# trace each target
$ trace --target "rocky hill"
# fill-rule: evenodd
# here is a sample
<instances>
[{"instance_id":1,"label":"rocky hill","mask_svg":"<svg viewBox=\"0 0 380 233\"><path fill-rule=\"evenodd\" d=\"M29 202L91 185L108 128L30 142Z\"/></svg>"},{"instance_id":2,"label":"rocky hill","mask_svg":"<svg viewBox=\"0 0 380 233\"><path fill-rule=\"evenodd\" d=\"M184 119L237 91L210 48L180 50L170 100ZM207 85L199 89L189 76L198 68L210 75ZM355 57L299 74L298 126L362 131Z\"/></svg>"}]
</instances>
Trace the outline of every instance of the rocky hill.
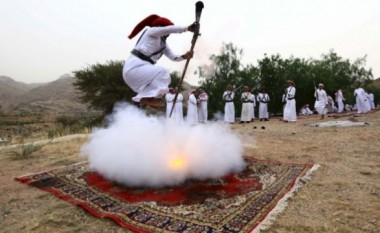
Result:
<instances>
[{"instance_id":1,"label":"rocky hill","mask_svg":"<svg viewBox=\"0 0 380 233\"><path fill-rule=\"evenodd\" d=\"M69 75L64 75L52 82L37 84L27 84L15 81L11 78L2 76L0 80L0 104L2 107L2 111L9 112L15 111L23 113L52 113L56 114L85 112L87 108L80 101L75 89L72 85L74 78Z\"/></svg>"},{"instance_id":2,"label":"rocky hill","mask_svg":"<svg viewBox=\"0 0 380 233\"><path fill-rule=\"evenodd\" d=\"M6 109L10 107L15 102L17 97L26 93L32 89L38 86L37 84L32 85L23 83L24 82L18 82L9 77L5 76L0 76L0 105L1 107Z\"/></svg>"}]
</instances>

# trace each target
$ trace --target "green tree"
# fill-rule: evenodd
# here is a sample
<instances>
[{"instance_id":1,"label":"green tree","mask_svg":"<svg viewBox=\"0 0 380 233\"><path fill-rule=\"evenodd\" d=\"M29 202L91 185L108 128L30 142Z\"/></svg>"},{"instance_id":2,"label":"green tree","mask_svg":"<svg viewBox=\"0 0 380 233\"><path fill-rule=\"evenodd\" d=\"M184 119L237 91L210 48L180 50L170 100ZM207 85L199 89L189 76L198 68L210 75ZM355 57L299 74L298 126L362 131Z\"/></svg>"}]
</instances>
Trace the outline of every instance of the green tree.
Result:
<instances>
[{"instance_id":1,"label":"green tree","mask_svg":"<svg viewBox=\"0 0 380 233\"><path fill-rule=\"evenodd\" d=\"M73 84L76 89L80 91L80 97L82 101L90 106L90 108L102 111L105 115L111 113L116 102L121 101L129 102L134 95L134 92L125 83L122 76L123 62L121 61L109 61L105 64L99 64L91 65L83 70L75 71L75 80Z\"/></svg>"},{"instance_id":2,"label":"green tree","mask_svg":"<svg viewBox=\"0 0 380 233\"><path fill-rule=\"evenodd\" d=\"M204 87L209 94L209 110L211 114L223 110L224 103L221 100L221 96L224 91L227 84L231 84L236 87L243 85L249 86L255 94L264 86L266 87L270 96L269 109L271 113L282 114L282 104L281 99L284 92L287 80L294 80L297 90L296 97L297 109L300 109L302 105L307 104L313 105L314 101L314 90L318 83L324 83L326 92L333 97L337 89L342 89L345 94L346 100L350 103L354 102L352 94L354 90L355 83L359 82L363 83L363 86L369 88L376 94L376 89L370 86L372 78L372 71L365 68L366 60L366 56L359 58L352 63L348 59L344 59L331 50L326 54L322 54L321 59L309 59L297 58L292 56L285 59L278 54L269 56L265 54L263 58L257 61L257 66L249 64L245 66L240 63L243 54L243 50L231 44L223 44L220 54L210 56L211 65L199 67L200 85ZM236 115L239 116L241 108L240 95L242 90L238 90L235 97Z\"/></svg>"},{"instance_id":3,"label":"green tree","mask_svg":"<svg viewBox=\"0 0 380 233\"><path fill-rule=\"evenodd\" d=\"M307 89L309 68L308 67L308 60L291 57L288 59L282 59L279 54L270 56L271 57L266 56L261 60L258 61L258 68L260 73L259 80L259 85L267 87L267 90L271 100L268 107L270 112L276 114L282 114L283 105L282 101L282 97L284 93L286 86L287 80L293 80L297 86L297 96L307 96L308 93L302 93ZM296 104L300 104L298 100ZM296 83L301 83L299 85Z\"/></svg>"},{"instance_id":4,"label":"green tree","mask_svg":"<svg viewBox=\"0 0 380 233\"><path fill-rule=\"evenodd\" d=\"M286 80L294 80L297 89L296 97L297 109L300 109L302 105L307 104L313 105L314 101L314 90L318 83L324 83L326 92L334 98L334 94L337 89L341 88L345 94L346 100L353 104L353 97L352 95L355 82L361 82L368 85L372 79L372 71L365 69L365 63L366 57L360 58L351 63L348 59L344 59L331 50L328 54L323 54L320 59L303 59L292 57L284 59L278 55L266 56L262 59L258 61L258 69L260 74L259 79L259 85L268 87L268 92L271 98L269 105L269 111L273 113L281 113L282 109L281 98Z\"/></svg>"},{"instance_id":5,"label":"green tree","mask_svg":"<svg viewBox=\"0 0 380 233\"><path fill-rule=\"evenodd\" d=\"M222 100L222 95L225 90L227 85L231 84L235 88L245 85L252 87L254 86L253 80L254 80L253 76L256 70L253 66L244 66L240 63L243 54L243 50L238 48L229 42L228 44L223 44L219 55L211 55L210 57L211 65L206 65L199 67L199 76L200 80L199 84L206 90L209 96L208 110L212 114L208 114L211 118L213 113L221 112L224 108L224 104ZM235 105L237 106L241 103L239 96L241 89L240 89L235 92ZM236 114L239 114L240 109L236 107Z\"/></svg>"},{"instance_id":6,"label":"green tree","mask_svg":"<svg viewBox=\"0 0 380 233\"><path fill-rule=\"evenodd\" d=\"M370 83L373 78L372 71L371 69L367 70L365 67L366 63L366 56L356 59L352 64L348 59L344 59L332 50L331 50L326 54L322 54L321 59L319 60L313 60L311 63L311 72L316 86L319 83L324 83L326 92L334 98L334 94L337 89L342 89L345 96L346 101L352 103L356 102L355 101L353 96L353 92L355 88L355 84L358 82L362 82L364 87L370 84Z\"/></svg>"}]
</instances>

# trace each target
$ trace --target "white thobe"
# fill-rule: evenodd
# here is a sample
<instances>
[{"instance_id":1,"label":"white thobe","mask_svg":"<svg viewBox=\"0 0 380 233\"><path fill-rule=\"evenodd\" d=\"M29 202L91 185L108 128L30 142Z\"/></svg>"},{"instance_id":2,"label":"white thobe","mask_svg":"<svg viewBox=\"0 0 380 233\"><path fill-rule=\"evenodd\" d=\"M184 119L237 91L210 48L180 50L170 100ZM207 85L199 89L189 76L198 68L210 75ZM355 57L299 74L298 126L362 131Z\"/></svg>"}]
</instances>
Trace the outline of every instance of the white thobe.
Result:
<instances>
[{"instance_id":1,"label":"white thobe","mask_svg":"<svg viewBox=\"0 0 380 233\"><path fill-rule=\"evenodd\" d=\"M183 120L183 95L179 93L176 100L172 115L172 118L178 122L182 122Z\"/></svg>"},{"instance_id":2,"label":"white thobe","mask_svg":"<svg viewBox=\"0 0 380 233\"><path fill-rule=\"evenodd\" d=\"M356 88L354 92L354 96L356 97L356 105L357 113L365 113L367 112L366 101L367 101L366 98L364 89L359 87L360 88Z\"/></svg>"},{"instance_id":3,"label":"white thobe","mask_svg":"<svg viewBox=\"0 0 380 233\"><path fill-rule=\"evenodd\" d=\"M268 109L268 103L270 100L269 95L266 93L259 93L257 97L257 101L259 102L259 119L267 119L269 118Z\"/></svg>"},{"instance_id":4,"label":"white thobe","mask_svg":"<svg viewBox=\"0 0 380 233\"><path fill-rule=\"evenodd\" d=\"M231 91L225 91L223 94L223 100L225 101L224 112L224 121L230 123L234 123L235 121L235 108L233 100L234 98L235 93Z\"/></svg>"},{"instance_id":5,"label":"white thobe","mask_svg":"<svg viewBox=\"0 0 380 233\"><path fill-rule=\"evenodd\" d=\"M136 102L138 102L143 98L153 97L157 98L161 97L168 92L168 86L171 81L170 75L167 69L150 63L150 62L143 60L132 54L126 60L123 69L123 78L125 82L137 95L131 99ZM150 57L153 62L157 62L160 57L163 54L171 60L176 61L185 60L179 55L174 54L171 50L161 39L161 37L173 33L181 33L187 31L187 27L178 26L172 25L174 26L158 27L154 27L148 28L140 38L135 47L135 49ZM165 46L165 48L161 53L151 56L154 53L158 51Z\"/></svg>"},{"instance_id":6,"label":"white thobe","mask_svg":"<svg viewBox=\"0 0 380 233\"><path fill-rule=\"evenodd\" d=\"M320 89L316 89L318 90L315 90L314 96L316 99L314 106L315 110L317 111L319 115L324 115L327 113L328 109L327 110L328 100L327 95L325 91L326 90Z\"/></svg>"},{"instance_id":7,"label":"white thobe","mask_svg":"<svg viewBox=\"0 0 380 233\"><path fill-rule=\"evenodd\" d=\"M208 95L204 92L198 96L199 101L198 104L198 121L202 123L206 123L207 122L208 114L208 105L207 107L208 101Z\"/></svg>"},{"instance_id":8,"label":"white thobe","mask_svg":"<svg viewBox=\"0 0 380 233\"><path fill-rule=\"evenodd\" d=\"M196 125L198 122L198 115L197 104L197 100L194 94L190 94L187 103L187 123L190 125Z\"/></svg>"},{"instance_id":9,"label":"white thobe","mask_svg":"<svg viewBox=\"0 0 380 233\"><path fill-rule=\"evenodd\" d=\"M366 92L365 91L366 101L367 99L366 103L367 111L370 111L371 109L371 104L369 98L369 94Z\"/></svg>"},{"instance_id":10,"label":"white thobe","mask_svg":"<svg viewBox=\"0 0 380 233\"><path fill-rule=\"evenodd\" d=\"M241 121L246 122L250 122L252 118L250 115L250 94L252 93L248 92L243 92L241 97L242 101Z\"/></svg>"},{"instance_id":11,"label":"white thobe","mask_svg":"<svg viewBox=\"0 0 380 233\"><path fill-rule=\"evenodd\" d=\"M255 95L251 93L250 94L250 115L251 119L254 119L255 117L255 110L256 102Z\"/></svg>"},{"instance_id":12,"label":"white thobe","mask_svg":"<svg viewBox=\"0 0 380 233\"><path fill-rule=\"evenodd\" d=\"M344 102L343 104L344 98L342 93L343 92L339 90L335 93L336 97L335 95L335 100L338 106L338 112L341 113L343 111L344 107Z\"/></svg>"},{"instance_id":13,"label":"white thobe","mask_svg":"<svg viewBox=\"0 0 380 233\"><path fill-rule=\"evenodd\" d=\"M169 93L168 92L165 96L166 104L166 117L169 118L171 110L172 110L174 97L175 97L175 94Z\"/></svg>"},{"instance_id":14,"label":"white thobe","mask_svg":"<svg viewBox=\"0 0 380 233\"><path fill-rule=\"evenodd\" d=\"M286 92L286 96L285 101L286 99L286 104L284 108L283 119L285 121L289 121L293 122L297 121L296 103L295 99L296 89L294 86L289 86L291 87L288 87Z\"/></svg>"},{"instance_id":15,"label":"white thobe","mask_svg":"<svg viewBox=\"0 0 380 233\"><path fill-rule=\"evenodd\" d=\"M372 93L369 94L369 99L372 111L373 110L375 109L374 97L374 94Z\"/></svg>"}]
</instances>

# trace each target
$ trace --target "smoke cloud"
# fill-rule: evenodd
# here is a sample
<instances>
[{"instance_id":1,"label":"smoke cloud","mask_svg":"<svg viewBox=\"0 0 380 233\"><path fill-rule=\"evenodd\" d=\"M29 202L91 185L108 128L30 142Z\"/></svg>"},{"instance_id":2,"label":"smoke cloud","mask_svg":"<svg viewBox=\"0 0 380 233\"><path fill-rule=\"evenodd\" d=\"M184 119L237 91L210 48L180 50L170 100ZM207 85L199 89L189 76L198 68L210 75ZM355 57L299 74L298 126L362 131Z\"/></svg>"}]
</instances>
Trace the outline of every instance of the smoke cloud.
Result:
<instances>
[{"instance_id":1,"label":"smoke cloud","mask_svg":"<svg viewBox=\"0 0 380 233\"><path fill-rule=\"evenodd\" d=\"M245 168L245 163L243 157L243 146L238 136L232 133L228 126L220 123L212 123L195 126L190 126L184 123L180 123L155 116L148 116L138 108L127 104L119 104L107 119L109 123L107 128L100 128L94 129L89 141L82 146L81 154L89 159L90 167L108 179L128 186L151 187L158 187L178 185L188 179L199 179L218 178L232 173L239 172Z\"/></svg>"}]
</instances>

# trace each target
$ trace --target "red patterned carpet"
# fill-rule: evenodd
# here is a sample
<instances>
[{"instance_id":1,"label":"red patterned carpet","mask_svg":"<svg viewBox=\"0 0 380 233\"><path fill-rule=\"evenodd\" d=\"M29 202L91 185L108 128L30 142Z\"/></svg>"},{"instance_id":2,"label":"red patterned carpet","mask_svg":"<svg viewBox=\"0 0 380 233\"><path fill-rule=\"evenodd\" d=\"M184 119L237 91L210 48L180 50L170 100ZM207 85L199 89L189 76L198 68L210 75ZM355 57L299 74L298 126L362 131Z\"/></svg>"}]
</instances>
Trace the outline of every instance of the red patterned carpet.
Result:
<instances>
[{"instance_id":1,"label":"red patterned carpet","mask_svg":"<svg viewBox=\"0 0 380 233\"><path fill-rule=\"evenodd\" d=\"M137 232L250 232L265 227L282 208L287 198L308 179L311 172L318 167L311 164L296 164L257 160L246 156L247 168L240 173L230 175L220 179L200 181L190 180L180 186L156 189L148 188L126 187L106 180L100 175L90 169L87 163L82 163L55 169L50 171L16 178L20 182L30 185L51 193L71 203L82 207L97 217L106 218L111 218L121 226Z\"/></svg>"}]
</instances>

